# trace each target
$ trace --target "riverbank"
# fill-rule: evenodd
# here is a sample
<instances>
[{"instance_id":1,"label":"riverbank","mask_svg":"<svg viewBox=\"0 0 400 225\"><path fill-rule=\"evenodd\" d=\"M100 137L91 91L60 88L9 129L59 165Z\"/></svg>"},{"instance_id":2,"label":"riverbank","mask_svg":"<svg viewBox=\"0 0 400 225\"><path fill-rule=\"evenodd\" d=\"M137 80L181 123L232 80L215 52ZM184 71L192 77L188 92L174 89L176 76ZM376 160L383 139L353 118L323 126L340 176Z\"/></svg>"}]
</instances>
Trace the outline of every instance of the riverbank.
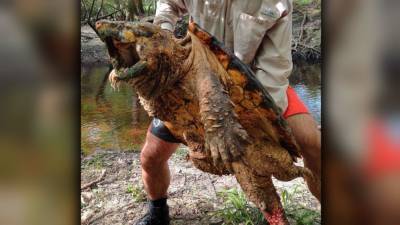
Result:
<instances>
[{"instance_id":1,"label":"riverbank","mask_svg":"<svg viewBox=\"0 0 400 225\"><path fill-rule=\"evenodd\" d=\"M320 63L322 58L321 51L321 4L320 0L296 0L294 2L292 20L293 20L292 35L293 33L292 42L292 50L293 60L296 64L300 61L304 61L308 63Z\"/></svg>"},{"instance_id":2,"label":"riverbank","mask_svg":"<svg viewBox=\"0 0 400 225\"><path fill-rule=\"evenodd\" d=\"M141 180L141 172L139 160L139 153L134 151L125 152L110 150L99 150L94 153L81 159L81 186L88 186L81 190L81 223L97 225L121 224L133 224L145 214L147 207ZM191 163L185 159L187 152L186 147L182 146L173 156L169 163L173 180L169 189L169 197L170 213L172 220L171 224L180 225L221 224L227 220L225 210L230 210L226 199L223 194L230 189L241 190L233 176L217 176L204 173L193 167ZM311 222L305 224L320 224L321 220L319 212L320 206L317 200L311 195L302 179L299 178L289 182L280 182L274 179L274 183L282 197L282 201L286 204L285 208L292 223L296 224L300 220ZM237 213L242 209L236 208Z\"/></svg>"}]
</instances>

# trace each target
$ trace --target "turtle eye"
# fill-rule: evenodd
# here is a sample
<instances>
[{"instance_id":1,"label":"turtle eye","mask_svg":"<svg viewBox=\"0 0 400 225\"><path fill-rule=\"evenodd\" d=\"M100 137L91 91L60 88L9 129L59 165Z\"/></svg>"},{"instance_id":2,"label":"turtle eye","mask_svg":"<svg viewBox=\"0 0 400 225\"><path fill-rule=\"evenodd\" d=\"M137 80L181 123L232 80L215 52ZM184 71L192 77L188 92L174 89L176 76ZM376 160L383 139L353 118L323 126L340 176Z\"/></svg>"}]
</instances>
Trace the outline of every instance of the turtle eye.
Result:
<instances>
[{"instance_id":1,"label":"turtle eye","mask_svg":"<svg viewBox=\"0 0 400 225\"><path fill-rule=\"evenodd\" d=\"M116 48L128 48L130 44L129 43L125 43L118 41L114 39L113 38L113 43Z\"/></svg>"},{"instance_id":2,"label":"turtle eye","mask_svg":"<svg viewBox=\"0 0 400 225\"><path fill-rule=\"evenodd\" d=\"M96 30L100 29L102 25L102 22L101 21L97 21L95 24L95 26Z\"/></svg>"},{"instance_id":3,"label":"turtle eye","mask_svg":"<svg viewBox=\"0 0 400 225\"><path fill-rule=\"evenodd\" d=\"M135 35L135 36L140 37L144 37L148 38L153 36L154 34L154 32L149 29L146 29L146 27L141 27L143 26L139 27L138 28L133 30L133 31Z\"/></svg>"}]
</instances>

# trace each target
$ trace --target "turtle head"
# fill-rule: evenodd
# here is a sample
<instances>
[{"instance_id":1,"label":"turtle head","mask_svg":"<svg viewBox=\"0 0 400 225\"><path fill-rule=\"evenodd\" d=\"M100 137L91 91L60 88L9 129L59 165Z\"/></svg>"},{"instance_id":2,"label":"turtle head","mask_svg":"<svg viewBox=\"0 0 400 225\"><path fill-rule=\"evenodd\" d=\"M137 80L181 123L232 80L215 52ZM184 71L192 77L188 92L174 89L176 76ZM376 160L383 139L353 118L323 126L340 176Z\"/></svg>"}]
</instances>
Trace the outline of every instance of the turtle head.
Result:
<instances>
[{"instance_id":1,"label":"turtle head","mask_svg":"<svg viewBox=\"0 0 400 225\"><path fill-rule=\"evenodd\" d=\"M147 50L148 53L150 50L154 51L154 46L150 44L157 39L161 30L155 26L149 23L140 23L117 21L112 21L102 20L96 22L96 29L98 34L107 47L114 68L129 67L133 66L136 63L141 60L145 60L145 58L151 56L143 51Z\"/></svg>"},{"instance_id":2,"label":"turtle head","mask_svg":"<svg viewBox=\"0 0 400 225\"><path fill-rule=\"evenodd\" d=\"M183 47L171 32L162 29L158 26L147 22L129 22L101 20L96 23L96 29L98 34L107 47L114 69L118 72L134 67L135 74L131 74L126 81L133 84L138 92L152 92L147 94L154 94L157 90L167 88L172 82L177 80L180 75L181 68L189 53L188 49ZM140 90L149 88L152 90Z\"/></svg>"}]
</instances>

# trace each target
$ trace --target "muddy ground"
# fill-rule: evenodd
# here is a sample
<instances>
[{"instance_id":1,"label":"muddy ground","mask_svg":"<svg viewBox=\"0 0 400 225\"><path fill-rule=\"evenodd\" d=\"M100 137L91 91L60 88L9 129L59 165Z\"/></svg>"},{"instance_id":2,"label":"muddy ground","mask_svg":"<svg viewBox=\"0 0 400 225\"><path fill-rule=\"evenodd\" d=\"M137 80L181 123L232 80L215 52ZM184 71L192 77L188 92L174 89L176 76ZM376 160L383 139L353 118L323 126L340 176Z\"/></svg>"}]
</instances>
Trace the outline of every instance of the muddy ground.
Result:
<instances>
[{"instance_id":1,"label":"muddy ground","mask_svg":"<svg viewBox=\"0 0 400 225\"><path fill-rule=\"evenodd\" d=\"M138 152L117 152L113 150L98 150L93 154L81 159L81 186L97 180L105 170L104 176L99 182L81 192L81 218L82 224L105 225L134 224L147 210L145 193L143 192ZM169 189L169 197L170 213L172 220L172 224L222 224L224 220L215 216L215 212L223 207L223 201L218 192L232 188L240 188L233 176L217 176L204 173L194 167L186 159L186 147L181 146L171 159L169 163L173 180ZM273 180L280 194L285 189L291 192L296 186L297 190L292 197L292 201L299 203L307 208L319 211L320 206L317 200L311 195L302 179L298 178L290 182L281 182ZM319 224L320 218L313 224Z\"/></svg>"}]
</instances>

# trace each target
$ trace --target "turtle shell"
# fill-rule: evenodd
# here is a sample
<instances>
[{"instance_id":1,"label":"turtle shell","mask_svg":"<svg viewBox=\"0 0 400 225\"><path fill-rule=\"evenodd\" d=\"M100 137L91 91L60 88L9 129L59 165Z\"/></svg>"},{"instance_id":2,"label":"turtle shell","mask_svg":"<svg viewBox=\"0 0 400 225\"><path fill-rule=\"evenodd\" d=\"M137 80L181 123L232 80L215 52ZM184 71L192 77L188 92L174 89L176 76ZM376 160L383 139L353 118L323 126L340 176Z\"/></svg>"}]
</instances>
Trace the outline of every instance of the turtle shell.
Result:
<instances>
[{"instance_id":1,"label":"turtle shell","mask_svg":"<svg viewBox=\"0 0 400 225\"><path fill-rule=\"evenodd\" d=\"M289 126L282 116L281 111L271 96L263 86L256 78L254 73L249 66L244 63L233 54L230 50L225 47L223 43L219 41L213 36L195 23L193 21L189 22L188 31L192 33L207 47L215 54L217 58L229 75L236 83L240 83L243 89L242 96L245 92L252 97L244 99L243 104L247 109L246 104L250 104L262 111L271 122L274 127L278 132L280 145L288 151L294 160L298 157L300 157L299 152L299 148L296 142Z\"/></svg>"}]
</instances>

